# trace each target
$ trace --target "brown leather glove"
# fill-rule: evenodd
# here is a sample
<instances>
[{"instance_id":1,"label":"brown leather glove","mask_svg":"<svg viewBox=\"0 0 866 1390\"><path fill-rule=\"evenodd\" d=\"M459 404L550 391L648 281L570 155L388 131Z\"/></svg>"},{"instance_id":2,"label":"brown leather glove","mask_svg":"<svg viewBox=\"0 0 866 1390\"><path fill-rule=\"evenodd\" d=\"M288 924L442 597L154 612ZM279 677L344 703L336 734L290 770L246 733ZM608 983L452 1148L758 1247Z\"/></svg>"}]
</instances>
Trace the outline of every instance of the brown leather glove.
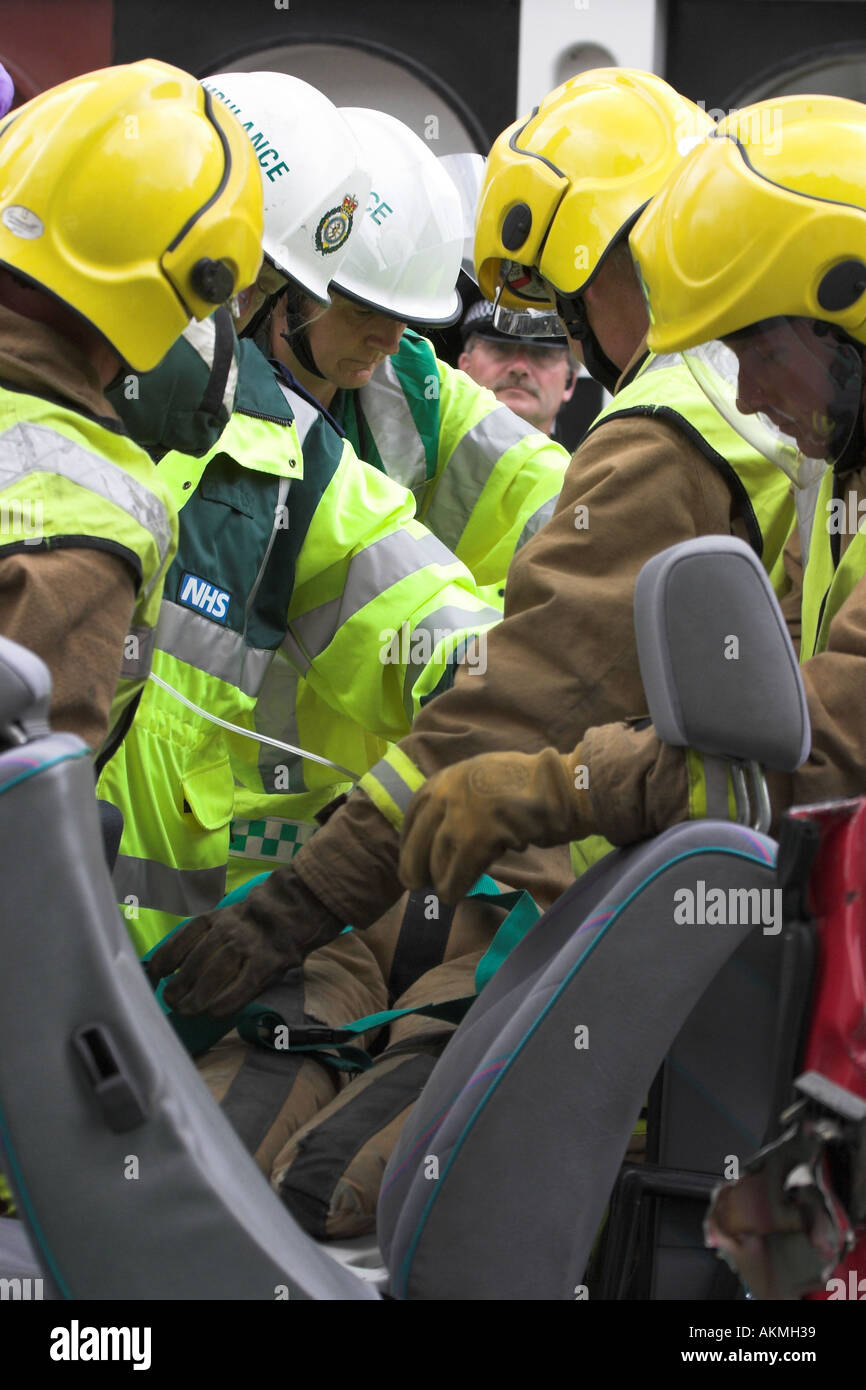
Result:
<instances>
[{"instance_id":1,"label":"brown leather glove","mask_svg":"<svg viewBox=\"0 0 866 1390\"><path fill-rule=\"evenodd\" d=\"M206 1012L217 1018L236 1012L291 968L300 965L307 954L338 935L345 925L330 913L301 880L291 864L274 871L243 900L194 918L174 933L153 955L144 967L154 987L165 976L178 971L163 993L166 1004L180 1014L192 1015Z\"/></svg>"},{"instance_id":2,"label":"brown leather glove","mask_svg":"<svg viewBox=\"0 0 866 1390\"><path fill-rule=\"evenodd\" d=\"M592 834L595 828L579 746L571 754L562 755L550 747L539 754L493 753L471 758L438 772L415 794L408 808L403 828L399 872L405 886L417 890L430 883L445 902L457 902L484 870L506 850L557 845Z\"/></svg>"}]
</instances>

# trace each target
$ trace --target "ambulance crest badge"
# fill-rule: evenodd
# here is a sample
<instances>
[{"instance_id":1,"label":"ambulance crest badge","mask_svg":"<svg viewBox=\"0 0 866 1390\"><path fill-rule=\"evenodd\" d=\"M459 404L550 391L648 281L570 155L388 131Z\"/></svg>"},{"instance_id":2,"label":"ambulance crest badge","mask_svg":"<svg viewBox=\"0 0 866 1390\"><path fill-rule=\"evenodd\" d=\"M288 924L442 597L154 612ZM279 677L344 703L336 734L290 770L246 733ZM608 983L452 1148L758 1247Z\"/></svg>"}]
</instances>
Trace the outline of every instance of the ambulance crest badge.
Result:
<instances>
[{"instance_id":1,"label":"ambulance crest badge","mask_svg":"<svg viewBox=\"0 0 866 1390\"><path fill-rule=\"evenodd\" d=\"M340 248L345 242L351 231L353 223L353 215L358 206L358 200L348 193L343 199L340 207L336 207L325 213L318 225L315 235L315 243L317 250L323 254L329 254Z\"/></svg>"}]
</instances>

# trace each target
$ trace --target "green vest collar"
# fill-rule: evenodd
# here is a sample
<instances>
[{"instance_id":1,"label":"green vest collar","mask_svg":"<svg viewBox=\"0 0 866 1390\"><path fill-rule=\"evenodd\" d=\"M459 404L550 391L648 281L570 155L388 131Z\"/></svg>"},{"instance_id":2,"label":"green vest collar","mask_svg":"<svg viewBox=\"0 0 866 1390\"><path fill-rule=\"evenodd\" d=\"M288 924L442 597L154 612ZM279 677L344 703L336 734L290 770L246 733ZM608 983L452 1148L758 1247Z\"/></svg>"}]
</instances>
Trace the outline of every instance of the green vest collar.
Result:
<instances>
[{"instance_id":1,"label":"green vest collar","mask_svg":"<svg viewBox=\"0 0 866 1390\"><path fill-rule=\"evenodd\" d=\"M250 416L271 420L288 425L294 421L294 415L290 405L280 387L275 368L251 339L241 339L240 344L239 377L235 410Z\"/></svg>"}]
</instances>

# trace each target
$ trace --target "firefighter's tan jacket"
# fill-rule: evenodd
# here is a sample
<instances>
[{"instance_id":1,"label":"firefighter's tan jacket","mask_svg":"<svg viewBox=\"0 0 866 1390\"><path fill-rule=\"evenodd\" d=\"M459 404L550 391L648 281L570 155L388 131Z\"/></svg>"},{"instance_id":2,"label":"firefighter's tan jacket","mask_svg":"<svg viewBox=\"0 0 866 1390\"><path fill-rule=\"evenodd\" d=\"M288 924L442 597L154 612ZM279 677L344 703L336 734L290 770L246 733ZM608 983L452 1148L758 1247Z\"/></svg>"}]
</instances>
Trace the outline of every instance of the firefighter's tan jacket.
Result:
<instances>
[{"instance_id":1,"label":"firefighter's tan jacket","mask_svg":"<svg viewBox=\"0 0 866 1390\"><path fill-rule=\"evenodd\" d=\"M746 519L741 488L706 456L680 424L646 407L604 420L590 433L572 459L552 521L516 555L509 571L504 622L487 634L485 671L465 669L452 689L424 708L398 749L426 777L448 764L486 752L506 750L532 752L549 745L570 752L587 730L647 713L634 636L632 600L636 576L646 561L670 545L703 534L734 534L748 540L753 518ZM294 860L303 881L337 919L362 927L373 921L398 894L398 833L364 793L356 793ZM490 870L497 879L536 893L528 856L510 855Z\"/></svg>"}]
</instances>

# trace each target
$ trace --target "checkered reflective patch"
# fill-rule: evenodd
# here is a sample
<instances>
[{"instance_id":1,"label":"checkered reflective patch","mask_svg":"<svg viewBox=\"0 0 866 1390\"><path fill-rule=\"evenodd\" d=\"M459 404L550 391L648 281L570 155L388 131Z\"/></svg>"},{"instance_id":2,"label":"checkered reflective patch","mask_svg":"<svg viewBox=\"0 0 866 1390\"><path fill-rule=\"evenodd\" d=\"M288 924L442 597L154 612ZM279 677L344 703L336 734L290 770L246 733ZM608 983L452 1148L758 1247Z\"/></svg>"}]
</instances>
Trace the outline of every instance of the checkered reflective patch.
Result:
<instances>
[{"instance_id":1,"label":"checkered reflective patch","mask_svg":"<svg viewBox=\"0 0 866 1390\"><path fill-rule=\"evenodd\" d=\"M300 847L308 840L318 827L314 824L296 822L272 818L259 820L236 820L232 822L229 850L229 856L285 862L289 862Z\"/></svg>"}]
</instances>

